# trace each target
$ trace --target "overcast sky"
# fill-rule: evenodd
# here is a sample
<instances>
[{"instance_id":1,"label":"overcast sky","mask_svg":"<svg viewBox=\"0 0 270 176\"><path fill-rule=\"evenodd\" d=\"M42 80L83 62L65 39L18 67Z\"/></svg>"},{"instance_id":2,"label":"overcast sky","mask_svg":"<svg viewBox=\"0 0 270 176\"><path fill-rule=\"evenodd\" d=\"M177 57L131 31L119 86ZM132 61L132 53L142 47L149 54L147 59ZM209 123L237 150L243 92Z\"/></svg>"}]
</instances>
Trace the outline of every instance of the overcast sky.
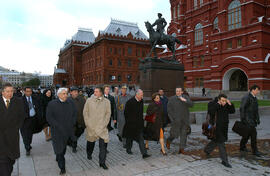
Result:
<instances>
[{"instance_id":1,"label":"overcast sky","mask_svg":"<svg viewBox=\"0 0 270 176\"><path fill-rule=\"evenodd\" d=\"M169 0L82 0L8 0L0 2L0 66L21 71L30 72L39 71L43 74L53 74L53 69L57 62L59 51L67 38L69 38L77 32L78 27L92 28L96 37L99 30L104 30L109 23L111 18L138 23L141 30L148 36L144 26L144 21L149 20L152 24L157 17L157 12L161 12L168 22L170 22L170 7Z\"/></svg>"}]
</instances>

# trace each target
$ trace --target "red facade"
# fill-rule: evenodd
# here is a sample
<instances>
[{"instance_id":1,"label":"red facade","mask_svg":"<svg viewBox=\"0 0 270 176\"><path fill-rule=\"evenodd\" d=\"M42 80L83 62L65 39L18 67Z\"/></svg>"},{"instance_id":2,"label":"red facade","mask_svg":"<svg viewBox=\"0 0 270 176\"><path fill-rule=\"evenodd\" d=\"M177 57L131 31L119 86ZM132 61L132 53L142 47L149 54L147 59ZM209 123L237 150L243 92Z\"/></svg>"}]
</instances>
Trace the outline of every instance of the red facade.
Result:
<instances>
[{"instance_id":1,"label":"red facade","mask_svg":"<svg viewBox=\"0 0 270 176\"><path fill-rule=\"evenodd\" d=\"M81 50L89 44L89 43L72 42L69 46L60 51L59 56L58 64L57 65L57 69L62 69L66 73L59 73L55 72L54 75L54 85L58 84L61 85L67 85L69 86L74 85L78 85L76 86L82 85L82 74L81 76L82 59Z\"/></svg>"},{"instance_id":2,"label":"red facade","mask_svg":"<svg viewBox=\"0 0 270 176\"><path fill-rule=\"evenodd\" d=\"M104 31L100 31L97 37L95 38L91 30L87 29L79 29L77 33L73 36L71 40L67 40L64 47L60 50L58 63L54 75L54 85L58 84L65 86L92 86L108 84L108 85L119 86L124 84L130 86L137 87L139 83L139 58L144 58L150 50L150 44L146 35L139 29L137 24L113 19L112 18L111 22ZM159 53L162 50L158 49Z\"/></svg>"},{"instance_id":3,"label":"red facade","mask_svg":"<svg viewBox=\"0 0 270 176\"><path fill-rule=\"evenodd\" d=\"M264 90L270 90L270 5L270 1L260 0L170 0L171 6L171 22L168 28L168 34L175 34L184 43L184 47L177 46L177 59L181 61L185 67L185 85L188 90L192 92L200 91L202 87L212 91L246 91L251 84L258 84ZM162 57L171 57L171 52L166 52L159 55Z\"/></svg>"},{"instance_id":4,"label":"red facade","mask_svg":"<svg viewBox=\"0 0 270 176\"><path fill-rule=\"evenodd\" d=\"M83 85L91 86L96 85L102 85L107 84L116 86L124 84L131 86L137 86L139 82L139 69L138 71L139 63L139 58L144 58L150 49L150 45L148 40L142 39L137 39L133 37L131 33L126 36L118 36L106 34L97 36L95 43L86 48L82 52L82 77Z\"/></svg>"}]
</instances>

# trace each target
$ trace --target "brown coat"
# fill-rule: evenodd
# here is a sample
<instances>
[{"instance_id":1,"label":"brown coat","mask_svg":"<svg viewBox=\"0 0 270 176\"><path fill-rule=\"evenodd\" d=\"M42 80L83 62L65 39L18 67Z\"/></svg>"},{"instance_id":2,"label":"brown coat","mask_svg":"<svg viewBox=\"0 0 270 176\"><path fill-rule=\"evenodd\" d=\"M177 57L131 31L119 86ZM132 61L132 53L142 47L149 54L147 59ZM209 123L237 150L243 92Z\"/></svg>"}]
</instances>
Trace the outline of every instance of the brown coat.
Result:
<instances>
[{"instance_id":1,"label":"brown coat","mask_svg":"<svg viewBox=\"0 0 270 176\"><path fill-rule=\"evenodd\" d=\"M87 99L87 100L84 107L83 114L86 127L86 137L87 141L93 142L101 138L107 143L109 142L109 136L107 126L109 122L111 115L111 108L110 101L104 97L100 97L98 100L97 98L93 96L93 97Z\"/></svg>"},{"instance_id":2,"label":"brown coat","mask_svg":"<svg viewBox=\"0 0 270 176\"><path fill-rule=\"evenodd\" d=\"M147 122L146 129L145 127L144 134L144 139L146 140L150 140L159 141L160 137L160 130L163 126L164 121L163 118L163 112L162 103L160 104L156 104L155 102L151 102L148 107L147 110L147 115L151 115L155 114L156 116L156 118L155 123L153 123Z\"/></svg>"}]
</instances>

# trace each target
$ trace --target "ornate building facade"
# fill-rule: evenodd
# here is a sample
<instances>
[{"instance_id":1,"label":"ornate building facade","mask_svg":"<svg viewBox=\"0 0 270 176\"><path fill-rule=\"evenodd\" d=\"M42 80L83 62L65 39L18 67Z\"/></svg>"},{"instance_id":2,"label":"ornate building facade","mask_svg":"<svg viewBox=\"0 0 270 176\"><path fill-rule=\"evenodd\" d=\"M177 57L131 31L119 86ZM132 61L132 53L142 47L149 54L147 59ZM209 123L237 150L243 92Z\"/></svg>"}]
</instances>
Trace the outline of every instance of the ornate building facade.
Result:
<instances>
[{"instance_id":1,"label":"ornate building facade","mask_svg":"<svg viewBox=\"0 0 270 176\"><path fill-rule=\"evenodd\" d=\"M213 92L228 91L232 92L241 91L246 91L251 85L256 84L260 86L266 96L270 89L270 1L258 0L170 0L171 6L171 22L168 28L168 33L176 35L186 46L178 46L177 53L177 59L181 61L185 67L185 86L191 92L201 92L202 87L206 88L208 92ZM164 58L172 56L170 52L165 51L159 56Z\"/></svg>"},{"instance_id":2,"label":"ornate building facade","mask_svg":"<svg viewBox=\"0 0 270 176\"><path fill-rule=\"evenodd\" d=\"M147 36L141 31L136 23L132 23L113 19L111 21L104 31L100 31L97 37L93 40L88 40L88 43L78 42L70 43L60 51L58 65L54 72L60 75L55 77L55 83L61 84L61 80L66 80L66 85L69 86L73 85L82 86L92 86L108 84L110 85L117 86L124 84L130 86L137 87L139 83L139 72L138 68L139 64L139 58L144 58L150 50L150 45Z\"/></svg>"},{"instance_id":3,"label":"ornate building facade","mask_svg":"<svg viewBox=\"0 0 270 176\"><path fill-rule=\"evenodd\" d=\"M89 44L94 43L95 39L95 37L91 29L79 28L77 33L70 39L66 40L64 47L60 49L59 57L57 65L54 70L54 85L65 85L63 86L70 85L68 86L75 85L81 85L82 83L82 77L81 73L82 63L82 57L81 50L89 45Z\"/></svg>"}]
</instances>

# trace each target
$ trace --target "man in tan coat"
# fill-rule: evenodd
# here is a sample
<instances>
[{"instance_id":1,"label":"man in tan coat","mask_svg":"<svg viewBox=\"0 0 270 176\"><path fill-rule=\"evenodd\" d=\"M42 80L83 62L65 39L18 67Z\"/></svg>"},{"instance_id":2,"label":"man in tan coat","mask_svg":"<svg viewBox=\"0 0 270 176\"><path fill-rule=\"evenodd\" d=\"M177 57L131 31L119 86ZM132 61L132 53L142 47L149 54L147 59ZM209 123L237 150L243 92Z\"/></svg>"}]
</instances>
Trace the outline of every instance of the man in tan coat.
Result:
<instances>
[{"instance_id":1,"label":"man in tan coat","mask_svg":"<svg viewBox=\"0 0 270 176\"><path fill-rule=\"evenodd\" d=\"M90 161L92 158L92 154L94 149L95 143L95 141L99 140L99 147L100 151L99 156L99 162L100 166L104 169L108 169L108 168L105 164L106 156L107 144L109 141L109 135L107 127L108 124L111 116L111 112L110 101L107 99L103 97L102 88L95 88L94 92L94 96L90 98L88 98L85 104L83 112L86 128L87 150L87 157Z\"/></svg>"}]
</instances>

